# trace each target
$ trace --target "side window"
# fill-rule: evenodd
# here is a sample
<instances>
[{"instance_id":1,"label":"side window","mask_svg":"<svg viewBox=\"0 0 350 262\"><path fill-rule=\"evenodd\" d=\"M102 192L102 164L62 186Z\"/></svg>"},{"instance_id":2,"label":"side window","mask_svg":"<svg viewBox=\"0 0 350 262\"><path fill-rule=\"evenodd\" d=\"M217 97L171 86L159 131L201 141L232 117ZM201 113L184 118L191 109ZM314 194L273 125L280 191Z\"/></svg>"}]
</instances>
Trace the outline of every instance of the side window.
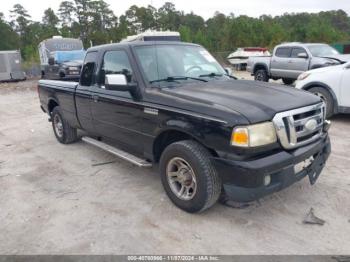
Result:
<instances>
[{"instance_id":1,"label":"side window","mask_svg":"<svg viewBox=\"0 0 350 262\"><path fill-rule=\"evenodd\" d=\"M103 61L102 67L100 73L100 84L103 85L105 84L105 76L111 74L124 74L127 78L128 82L131 82L132 74L132 69L126 52L124 51L107 51L104 56Z\"/></svg>"},{"instance_id":2,"label":"side window","mask_svg":"<svg viewBox=\"0 0 350 262\"><path fill-rule=\"evenodd\" d=\"M294 58L298 58L298 55L302 53L306 53L306 51L302 48L293 48L292 50L291 57Z\"/></svg>"},{"instance_id":3,"label":"side window","mask_svg":"<svg viewBox=\"0 0 350 262\"><path fill-rule=\"evenodd\" d=\"M80 84L83 86L91 86L93 83L93 77L95 66L96 66L97 52L91 52L87 53L85 58L81 75Z\"/></svg>"},{"instance_id":4,"label":"side window","mask_svg":"<svg viewBox=\"0 0 350 262\"><path fill-rule=\"evenodd\" d=\"M279 57L286 58L290 57L291 52L291 48L287 47L281 47L277 49L276 52L275 56Z\"/></svg>"}]
</instances>

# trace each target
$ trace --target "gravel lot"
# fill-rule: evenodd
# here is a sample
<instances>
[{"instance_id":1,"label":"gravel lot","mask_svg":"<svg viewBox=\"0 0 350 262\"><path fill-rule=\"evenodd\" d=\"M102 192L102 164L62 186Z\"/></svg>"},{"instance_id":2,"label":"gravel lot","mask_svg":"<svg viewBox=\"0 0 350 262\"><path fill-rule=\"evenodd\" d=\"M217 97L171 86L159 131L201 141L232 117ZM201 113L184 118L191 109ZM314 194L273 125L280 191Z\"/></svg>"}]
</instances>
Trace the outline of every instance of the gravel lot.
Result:
<instances>
[{"instance_id":1,"label":"gravel lot","mask_svg":"<svg viewBox=\"0 0 350 262\"><path fill-rule=\"evenodd\" d=\"M36 90L36 81L27 81L22 83L0 84L0 254L199 254L350 254L350 248L350 138L350 116L339 116L333 119L331 134L333 152L322 175L315 186L311 186L306 179L281 192L277 193L251 205L244 209L234 209L218 204L208 211L199 215L186 214L173 206L164 193L156 168L149 170L140 169L115 158L111 155L81 142L67 146L61 145L56 141L46 115L41 112ZM315 210L315 214L327 222L322 226L302 224L302 220L312 206ZM94 165L108 161L116 161L107 165ZM243 74L245 78L250 78L248 74Z\"/></svg>"}]
</instances>

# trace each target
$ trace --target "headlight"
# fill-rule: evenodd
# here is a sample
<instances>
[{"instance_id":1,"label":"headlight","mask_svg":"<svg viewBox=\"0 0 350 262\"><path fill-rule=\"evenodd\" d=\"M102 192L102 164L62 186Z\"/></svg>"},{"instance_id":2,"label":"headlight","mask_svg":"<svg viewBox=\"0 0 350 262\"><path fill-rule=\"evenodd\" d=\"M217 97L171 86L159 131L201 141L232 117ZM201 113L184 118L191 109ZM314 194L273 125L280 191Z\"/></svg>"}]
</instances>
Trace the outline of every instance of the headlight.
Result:
<instances>
[{"instance_id":1,"label":"headlight","mask_svg":"<svg viewBox=\"0 0 350 262\"><path fill-rule=\"evenodd\" d=\"M311 74L307 72L303 73L298 77L298 79L299 81L303 80L310 76Z\"/></svg>"},{"instance_id":2,"label":"headlight","mask_svg":"<svg viewBox=\"0 0 350 262\"><path fill-rule=\"evenodd\" d=\"M231 140L231 145L241 147L256 147L271 144L277 141L277 137L276 133L275 128L272 122L266 122L264 123L239 127L235 127L232 133Z\"/></svg>"}]
</instances>

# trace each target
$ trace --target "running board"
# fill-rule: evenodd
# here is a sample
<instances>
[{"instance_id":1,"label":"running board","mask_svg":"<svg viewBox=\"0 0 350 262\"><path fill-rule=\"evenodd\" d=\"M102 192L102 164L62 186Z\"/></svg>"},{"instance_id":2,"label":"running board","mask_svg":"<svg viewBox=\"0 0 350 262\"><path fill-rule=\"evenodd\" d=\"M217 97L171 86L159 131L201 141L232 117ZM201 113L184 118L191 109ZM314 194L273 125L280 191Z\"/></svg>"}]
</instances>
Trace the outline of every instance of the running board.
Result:
<instances>
[{"instance_id":1,"label":"running board","mask_svg":"<svg viewBox=\"0 0 350 262\"><path fill-rule=\"evenodd\" d=\"M102 142L89 137L82 137L82 140L87 143L91 145L95 146L112 154L135 165L139 167L143 167L148 168L152 167L151 163L145 160L138 158L138 157L128 153Z\"/></svg>"}]
</instances>

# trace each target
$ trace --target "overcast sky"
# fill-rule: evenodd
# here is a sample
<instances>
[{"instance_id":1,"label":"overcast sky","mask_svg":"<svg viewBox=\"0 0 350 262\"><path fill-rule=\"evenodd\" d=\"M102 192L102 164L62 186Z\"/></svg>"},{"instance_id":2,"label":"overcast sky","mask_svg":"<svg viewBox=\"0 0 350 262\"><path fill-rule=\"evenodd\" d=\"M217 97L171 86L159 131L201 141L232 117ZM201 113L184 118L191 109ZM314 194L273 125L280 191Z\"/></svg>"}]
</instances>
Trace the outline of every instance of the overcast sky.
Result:
<instances>
[{"instance_id":1,"label":"overcast sky","mask_svg":"<svg viewBox=\"0 0 350 262\"><path fill-rule=\"evenodd\" d=\"M236 15L247 15L257 17L263 14L280 15L286 12L317 12L327 10L343 9L350 15L350 0L264 0L181 0L172 0L178 10L183 10L187 13L192 11L196 14L203 16L206 19L210 17L217 11L227 14L233 13ZM41 20L44 10L51 6L56 12L61 1L62 0L1 0L0 12L2 12L8 17L9 13L8 10L12 9L14 4L19 3L23 5L29 12L33 19L37 21ZM168 1L160 0L135 0L129 1L105 0L111 7L117 16L124 13L131 5L146 6L150 4L158 8Z\"/></svg>"}]
</instances>

